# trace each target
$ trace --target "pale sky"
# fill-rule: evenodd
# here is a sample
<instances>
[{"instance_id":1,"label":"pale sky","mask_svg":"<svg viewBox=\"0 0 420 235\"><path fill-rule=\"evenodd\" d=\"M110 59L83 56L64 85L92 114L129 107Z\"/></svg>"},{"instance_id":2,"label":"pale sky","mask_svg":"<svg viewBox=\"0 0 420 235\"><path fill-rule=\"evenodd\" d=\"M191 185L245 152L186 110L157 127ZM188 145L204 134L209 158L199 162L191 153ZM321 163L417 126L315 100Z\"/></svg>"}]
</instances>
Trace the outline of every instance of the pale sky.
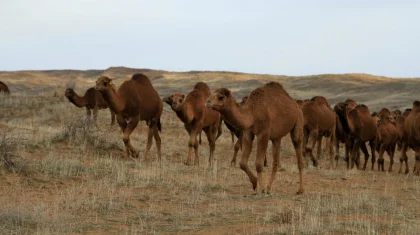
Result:
<instances>
[{"instance_id":1,"label":"pale sky","mask_svg":"<svg viewBox=\"0 0 420 235\"><path fill-rule=\"evenodd\" d=\"M395 77L420 77L420 1L394 0L314 0L310 1L252 0L86 0L0 0L0 70L89 69L103 69L113 66L159 69L174 71L205 70L216 70L288 75L303 75L333 73L365 73Z\"/></svg>"}]
</instances>

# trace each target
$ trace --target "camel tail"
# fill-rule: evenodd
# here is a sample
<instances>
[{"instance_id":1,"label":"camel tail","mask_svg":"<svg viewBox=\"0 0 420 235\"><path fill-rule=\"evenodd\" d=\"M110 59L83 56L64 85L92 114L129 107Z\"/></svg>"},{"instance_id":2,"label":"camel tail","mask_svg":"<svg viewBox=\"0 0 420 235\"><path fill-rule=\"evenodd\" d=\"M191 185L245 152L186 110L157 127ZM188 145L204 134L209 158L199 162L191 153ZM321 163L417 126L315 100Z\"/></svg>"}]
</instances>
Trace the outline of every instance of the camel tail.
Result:
<instances>
[{"instance_id":1,"label":"camel tail","mask_svg":"<svg viewBox=\"0 0 420 235\"><path fill-rule=\"evenodd\" d=\"M162 127L160 119L158 119L157 126L158 131L161 132L162 131Z\"/></svg>"}]
</instances>

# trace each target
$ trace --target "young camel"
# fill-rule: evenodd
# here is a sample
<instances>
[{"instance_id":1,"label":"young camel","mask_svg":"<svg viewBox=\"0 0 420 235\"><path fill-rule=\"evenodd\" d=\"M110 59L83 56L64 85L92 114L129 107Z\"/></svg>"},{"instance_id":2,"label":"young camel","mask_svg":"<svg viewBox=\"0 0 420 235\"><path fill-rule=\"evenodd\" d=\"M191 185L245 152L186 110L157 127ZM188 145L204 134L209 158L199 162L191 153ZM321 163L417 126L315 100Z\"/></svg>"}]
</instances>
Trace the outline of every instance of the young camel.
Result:
<instances>
[{"instance_id":1,"label":"young camel","mask_svg":"<svg viewBox=\"0 0 420 235\"><path fill-rule=\"evenodd\" d=\"M159 162L161 162L161 140L159 133L161 130L161 125L160 118L162 113L163 107L162 101L146 75L139 73L133 75L131 79L126 81L119 87L118 91L116 91L111 79L105 76L99 77L96 82L96 90L100 91L104 99L107 103L109 107L117 116L117 121L123 133L123 141L125 146L126 158L131 154L132 157L138 157L138 151L130 144L130 136L140 121L146 121L149 128L145 154L145 159L146 159L152 145L153 136L156 142L158 158Z\"/></svg>"},{"instance_id":2,"label":"young camel","mask_svg":"<svg viewBox=\"0 0 420 235\"><path fill-rule=\"evenodd\" d=\"M196 139L193 134L201 133L200 126L205 133L209 142L210 150L209 164L211 166L214 160L215 141L217 140L221 133L219 129L221 122L221 117L219 113L210 109L206 109L204 106L204 95L199 89L195 89L186 96L180 93L175 93L163 98L163 101L169 105L183 123L185 128L190 136L189 148L194 147L196 155L195 164L199 166L199 162L197 154L198 148L198 144L196 147ZM190 155L192 151L190 150L186 164L191 165ZM193 146L190 146L191 142Z\"/></svg>"},{"instance_id":3,"label":"young camel","mask_svg":"<svg viewBox=\"0 0 420 235\"><path fill-rule=\"evenodd\" d=\"M93 110L93 120L95 124L96 122L98 110L109 108L107 103L103 98L100 92L96 90L94 89L96 88L89 88L81 98L72 88L67 88L65 91L65 95L68 100L75 105L75 106L80 108L85 107L87 112L87 117L90 118L92 113L91 110ZM111 124L112 126L115 122L115 114L110 108L111 118Z\"/></svg>"},{"instance_id":4,"label":"young camel","mask_svg":"<svg viewBox=\"0 0 420 235\"><path fill-rule=\"evenodd\" d=\"M383 156L386 151L390 158L390 164L388 170L390 172L392 172L392 168L393 164L396 145L398 138L398 134L397 130L395 126L391 121L391 112L385 108L376 114L378 120L377 131L377 151L379 152L378 163L378 171L384 171L384 160Z\"/></svg>"},{"instance_id":5,"label":"young camel","mask_svg":"<svg viewBox=\"0 0 420 235\"><path fill-rule=\"evenodd\" d=\"M413 103L412 109L411 111L406 118L404 125L404 133L406 136L407 144L406 148L410 147L414 150L415 154L415 163L413 173L416 175L420 175L420 101L416 100Z\"/></svg>"},{"instance_id":6,"label":"young camel","mask_svg":"<svg viewBox=\"0 0 420 235\"><path fill-rule=\"evenodd\" d=\"M358 169L359 167L359 155L358 157L359 148L361 148L365 156L365 160L364 164L363 169L366 169L369 154L365 146L365 142L369 141L372 157L372 171L376 160L375 156L377 137L377 126L376 119L372 117L367 106L362 104L363 105L357 105L354 109L350 108L347 103L338 103L340 104L337 108L337 113L342 121L343 128L345 132L349 134L348 136L353 146L351 148L351 168L353 168L355 162ZM349 169L350 159L347 162L347 168Z\"/></svg>"},{"instance_id":7,"label":"young camel","mask_svg":"<svg viewBox=\"0 0 420 235\"><path fill-rule=\"evenodd\" d=\"M8 95L9 93L10 95L10 91L7 85L4 83L0 81L0 93L3 93Z\"/></svg>"},{"instance_id":8,"label":"young camel","mask_svg":"<svg viewBox=\"0 0 420 235\"><path fill-rule=\"evenodd\" d=\"M304 192L303 185L303 164L302 153L303 131L303 114L296 102L291 98L279 83L275 82L270 82L265 85L252 91L247 100L243 105L237 104L229 89L223 88L217 89L207 100L206 106L218 111L226 121L243 131L242 134L242 154L240 163L240 167L248 176L253 186L255 193L262 192L270 193L277 170L280 152L281 139L289 132L291 137L296 153L300 179L300 185L297 193L300 194ZM263 185L263 163L269 140L273 143L272 151L273 155L273 160L271 176L266 188ZM257 177L251 172L248 166L248 161L252 148L252 143L255 136L257 136L257 154L255 162Z\"/></svg>"},{"instance_id":9,"label":"young camel","mask_svg":"<svg viewBox=\"0 0 420 235\"><path fill-rule=\"evenodd\" d=\"M318 101L311 101L305 102L301 107L304 119L304 134L305 152L305 156L308 155L311 157L314 166L318 166L318 160L320 156L321 150L322 137L325 136L326 138L326 148L330 155L330 167L332 170L334 163L334 155L333 146L335 133L336 123L336 117L334 112L324 100ZM315 147L316 142L318 142L318 151L317 158L314 157L312 149Z\"/></svg>"}]
</instances>

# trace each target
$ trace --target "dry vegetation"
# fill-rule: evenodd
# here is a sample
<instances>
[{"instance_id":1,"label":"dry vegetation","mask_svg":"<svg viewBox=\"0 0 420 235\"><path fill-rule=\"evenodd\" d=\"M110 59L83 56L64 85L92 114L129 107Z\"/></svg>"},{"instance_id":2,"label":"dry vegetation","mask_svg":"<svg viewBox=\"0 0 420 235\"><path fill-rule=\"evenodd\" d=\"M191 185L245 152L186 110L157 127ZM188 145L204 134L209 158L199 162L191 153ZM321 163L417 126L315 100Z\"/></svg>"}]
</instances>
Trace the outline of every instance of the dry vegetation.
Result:
<instances>
[{"instance_id":1,"label":"dry vegetation","mask_svg":"<svg viewBox=\"0 0 420 235\"><path fill-rule=\"evenodd\" d=\"M200 151L202 165L194 167L185 166L181 161L185 159L187 138L182 124L171 111L164 111L162 119L162 156L165 160L161 167L156 161L156 145L152 146L150 160L142 160L146 139L146 126L143 122L132 135L132 143L142 151L140 159L123 159L124 154L119 127L109 125L109 111L103 110L99 111L97 128L86 119L85 110L76 108L63 97L64 87L41 86L45 96L33 96L32 90L8 73L0 74L0 81L10 75L12 95L15 88L23 88L12 96L0 96L0 187L0 234L206 234L418 234L420 226L420 178L410 175L372 171L345 170L345 163L341 158L337 170L316 169L307 163L305 170L305 194L296 197L295 192L298 186L298 173L292 145L289 138L283 140L280 161L285 171L279 172L273 186L273 194L252 196L252 189L247 177L238 167L230 167L230 160L233 150L229 132L224 127L224 133L216 143L215 156L218 160L216 168L207 168L208 144L204 141ZM338 80L330 86L344 82L328 75L316 79L304 77L300 79L259 75L254 79L235 86L235 96L239 97L259 83L272 78L283 81L297 99L321 92L332 95L332 102L357 92L343 83L340 89L349 91L342 94L324 84ZM150 71L157 74L153 82L162 96L177 89L188 90L195 81L190 82L185 79L191 76L206 78L213 89L226 84L233 87L235 80L247 80L252 75L227 73L162 73ZM412 87L419 81L394 81L387 78L365 78L356 77L346 83L368 90L363 94L388 92L389 96L369 98L363 98L369 106L378 107L382 105L378 100L394 99L398 95L390 92L392 84L408 87L393 105L401 108L410 106L414 92ZM84 90L102 71L90 71L70 76L65 80L64 71L57 79L67 82L76 78L79 89ZM110 71L122 82L128 70ZM414 157L410 151L409 162L412 170ZM223 84L219 82L221 76L229 77ZM384 87L387 91L375 90L369 87ZM250 161L252 167L255 155L253 151ZM28 74L34 77L43 77L33 72ZM318 80L324 87L315 87ZM385 155L385 166L390 162ZM244 83L248 83L252 86L246 89Z\"/></svg>"}]
</instances>

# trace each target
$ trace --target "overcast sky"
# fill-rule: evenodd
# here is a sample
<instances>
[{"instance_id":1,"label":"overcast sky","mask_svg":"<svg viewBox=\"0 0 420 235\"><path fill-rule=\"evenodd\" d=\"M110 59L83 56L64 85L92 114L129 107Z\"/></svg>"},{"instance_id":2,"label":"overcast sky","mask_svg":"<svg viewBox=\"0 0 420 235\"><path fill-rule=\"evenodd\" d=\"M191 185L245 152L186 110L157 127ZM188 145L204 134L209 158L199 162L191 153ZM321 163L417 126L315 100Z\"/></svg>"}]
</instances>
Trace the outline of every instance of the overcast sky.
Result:
<instances>
[{"instance_id":1,"label":"overcast sky","mask_svg":"<svg viewBox=\"0 0 420 235\"><path fill-rule=\"evenodd\" d=\"M291 75L304 75L330 73L366 73L396 77L420 77L420 1L388 0L317 0L297 1L267 0L261 1L239 0L54 0L0 0L0 70L55 69L104 69L111 66L160 69L175 71L202 70L218 70Z\"/></svg>"}]
</instances>

